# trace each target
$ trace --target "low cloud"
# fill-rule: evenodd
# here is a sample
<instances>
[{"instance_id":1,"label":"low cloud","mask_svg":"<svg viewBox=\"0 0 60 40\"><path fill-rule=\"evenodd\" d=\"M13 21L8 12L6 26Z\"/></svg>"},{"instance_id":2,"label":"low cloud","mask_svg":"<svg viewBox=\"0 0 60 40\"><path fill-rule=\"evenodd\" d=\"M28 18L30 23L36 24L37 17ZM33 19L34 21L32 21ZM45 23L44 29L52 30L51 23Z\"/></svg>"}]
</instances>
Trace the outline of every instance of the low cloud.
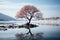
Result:
<instances>
[{"instance_id":1,"label":"low cloud","mask_svg":"<svg viewBox=\"0 0 60 40\"><path fill-rule=\"evenodd\" d=\"M60 9L60 5L42 5L30 3L13 3L7 0L4 1L5 0L3 0L1 1L0 2L0 12L2 12L4 14L8 15L12 17L16 17L15 16L18 10L19 12L20 8L24 6L25 5L33 5L37 7L44 15L45 16L49 17L47 16L50 15L48 16L52 16L50 14L56 13L55 14L57 13L60 13L59 10L60 12L59 7ZM47 13L48 15L46 15ZM58 14L58 15L59 15L60 14Z\"/></svg>"}]
</instances>

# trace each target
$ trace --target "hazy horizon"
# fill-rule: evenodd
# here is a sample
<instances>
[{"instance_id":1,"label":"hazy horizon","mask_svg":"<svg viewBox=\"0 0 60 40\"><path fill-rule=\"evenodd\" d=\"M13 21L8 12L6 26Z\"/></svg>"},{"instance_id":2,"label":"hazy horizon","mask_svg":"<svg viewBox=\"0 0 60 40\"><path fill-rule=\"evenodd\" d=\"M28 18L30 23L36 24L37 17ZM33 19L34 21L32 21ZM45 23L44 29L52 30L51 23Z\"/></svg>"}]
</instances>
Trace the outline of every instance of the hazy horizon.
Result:
<instances>
[{"instance_id":1,"label":"hazy horizon","mask_svg":"<svg viewBox=\"0 0 60 40\"><path fill-rule=\"evenodd\" d=\"M60 0L23 0L25 1L21 0L0 0L0 13L2 13L15 18L15 16L17 12L18 11L19 11L21 7L28 4L29 5L33 5L37 7L43 14L43 17L46 17L44 18L49 17L60 17Z\"/></svg>"}]
</instances>

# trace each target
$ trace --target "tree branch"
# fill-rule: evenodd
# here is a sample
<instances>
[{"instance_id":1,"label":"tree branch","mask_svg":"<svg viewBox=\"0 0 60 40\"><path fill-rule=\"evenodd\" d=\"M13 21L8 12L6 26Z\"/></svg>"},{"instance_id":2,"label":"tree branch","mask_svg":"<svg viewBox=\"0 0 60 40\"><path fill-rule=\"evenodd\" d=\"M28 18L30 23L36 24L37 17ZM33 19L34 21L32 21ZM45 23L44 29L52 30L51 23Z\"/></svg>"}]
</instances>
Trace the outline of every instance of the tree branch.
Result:
<instances>
[{"instance_id":1,"label":"tree branch","mask_svg":"<svg viewBox=\"0 0 60 40\"><path fill-rule=\"evenodd\" d=\"M29 20L29 18L27 16L26 18Z\"/></svg>"}]
</instances>

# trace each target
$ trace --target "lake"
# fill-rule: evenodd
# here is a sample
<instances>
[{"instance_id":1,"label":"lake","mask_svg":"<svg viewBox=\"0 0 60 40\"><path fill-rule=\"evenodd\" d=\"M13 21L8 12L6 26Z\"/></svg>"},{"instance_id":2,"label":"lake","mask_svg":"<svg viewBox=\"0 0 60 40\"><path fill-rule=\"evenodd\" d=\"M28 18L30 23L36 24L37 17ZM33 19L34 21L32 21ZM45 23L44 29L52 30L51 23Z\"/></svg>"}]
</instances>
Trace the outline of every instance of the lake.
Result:
<instances>
[{"instance_id":1,"label":"lake","mask_svg":"<svg viewBox=\"0 0 60 40\"><path fill-rule=\"evenodd\" d=\"M59 25L40 25L40 24L37 24L37 25L39 25L39 27L36 27L36 28L31 28L31 30L34 35L35 33L41 33L42 32L43 33L43 37L42 40L60 40L60 26ZM15 28L15 29L9 29L5 31L2 30L0 31L0 40L14 40L15 39L15 34L17 34L17 33L27 33L28 32L28 29L25 29L25 28ZM36 24L36 23L35 23Z\"/></svg>"}]
</instances>

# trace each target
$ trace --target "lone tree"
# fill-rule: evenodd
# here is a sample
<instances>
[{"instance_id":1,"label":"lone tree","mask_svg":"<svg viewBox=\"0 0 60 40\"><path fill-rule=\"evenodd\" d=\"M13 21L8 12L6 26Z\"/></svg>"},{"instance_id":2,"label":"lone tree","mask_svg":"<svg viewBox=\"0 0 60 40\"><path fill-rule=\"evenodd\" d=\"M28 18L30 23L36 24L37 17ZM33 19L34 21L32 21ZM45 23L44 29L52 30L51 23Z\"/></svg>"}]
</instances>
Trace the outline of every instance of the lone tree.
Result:
<instances>
[{"instance_id":1,"label":"lone tree","mask_svg":"<svg viewBox=\"0 0 60 40\"><path fill-rule=\"evenodd\" d=\"M31 36L32 35L34 34L31 33L30 26L31 20L34 16L34 18L41 19L42 18L42 14L35 6L29 5L25 5L25 6L21 8L21 9L16 15L17 18L26 18L28 21L28 27L27 27L29 30L28 34L29 32Z\"/></svg>"}]
</instances>

